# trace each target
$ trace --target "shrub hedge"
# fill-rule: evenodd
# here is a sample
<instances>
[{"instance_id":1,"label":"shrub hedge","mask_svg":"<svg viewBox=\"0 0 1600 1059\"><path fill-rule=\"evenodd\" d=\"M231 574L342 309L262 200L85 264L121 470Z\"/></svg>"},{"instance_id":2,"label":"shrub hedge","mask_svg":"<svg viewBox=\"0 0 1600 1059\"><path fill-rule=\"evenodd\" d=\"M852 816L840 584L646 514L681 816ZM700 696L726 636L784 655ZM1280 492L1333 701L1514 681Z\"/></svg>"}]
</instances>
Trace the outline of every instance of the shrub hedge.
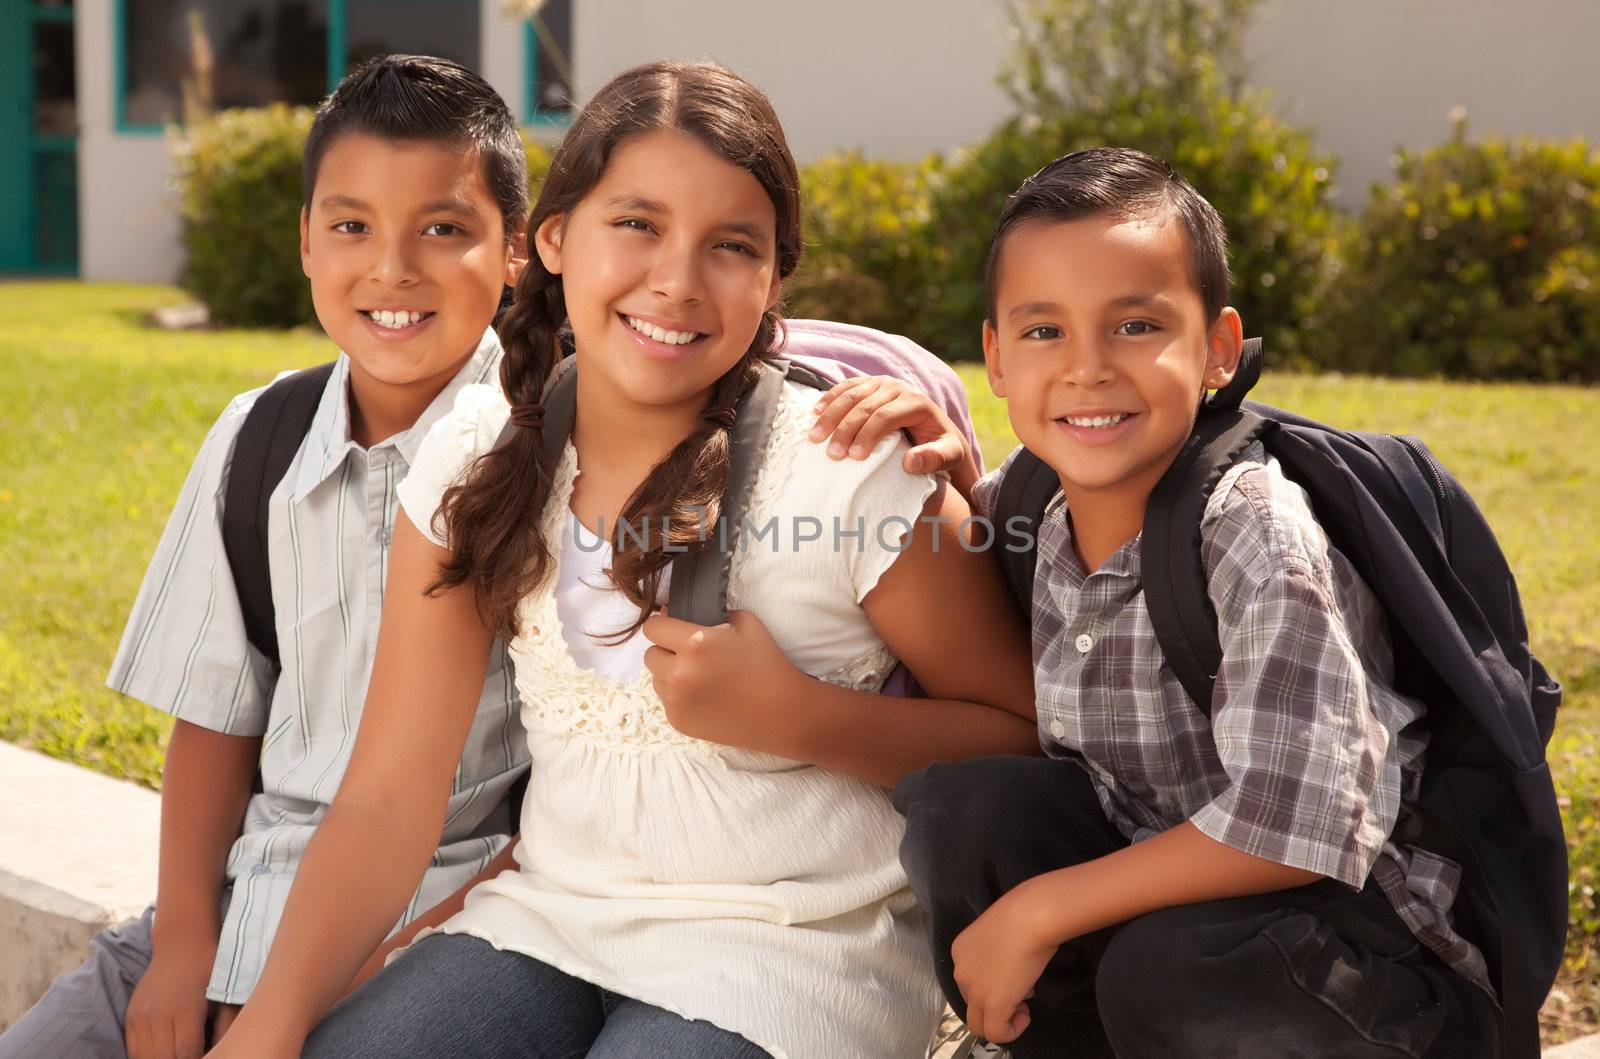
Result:
<instances>
[{"instance_id":1,"label":"shrub hedge","mask_svg":"<svg viewBox=\"0 0 1600 1059\"><path fill-rule=\"evenodd\" d=\"M177 140L174 169L179 185L186 261L183 284L209 307L214 322L225 325L285 327L308 323L313 317L310 292L300 267L298 248L302 151L313 113L308 109L276 104L264 108L227 110L189 126L184 138Z\"/></svg>"},{"instance_id":2,"label":"shrub hedge","mask_svg":"<svg viewBox=\"0 0 1600 1059\"><path fill-rule=\"evenodd\" d=\"M1469 139L1462 121L1448 142L1431 150L1398 153L1394 182L1373 188L1354 239L1346 245L1344 271L1330 299L1328 336L1359 336L1359 341L1324 344L1314 358L1320 366L1372 373L1487 379L1506 378L1600 382L1600 154L1581 139L1563 143L1494 138Z\"/></svg>"},{"instance_id":3,"label":"shrub hedge","mask_svg":"<svg viewBox=\"0 0 1600 1059\"><path fill-rule=\"evenodd\" d=\"M1273 363L1371 373L1600 382L1600 155L1581 140L1564 143L1467 138L1463 126L1441 147L1398 155L1394 182L1375 187L1360 217L1344 215L1329 199L1335 160L1315 147L1309 134L1276 118L1260 95L1197 92L1184 104L1151 90L1086 112L1009 120L973 147L914 163L874 160L854 151L819 159L802 170L809 252L787 295L795 315L834 317L910 334L948 360L978 357L983 263L994 216L1019 183L1052 157L1097 144L1124 144L1166 158L1215 204L1229 226L1236 299L1249 332L1265 334ZM278 105L224 112L191 127L176 154L187 254L186 283L224 325L293 326L313 319L297 251L300 156L311 112ZM535 195L551 158L544 145L528 142L530 181Z\"/></svg>"}]
</instances>

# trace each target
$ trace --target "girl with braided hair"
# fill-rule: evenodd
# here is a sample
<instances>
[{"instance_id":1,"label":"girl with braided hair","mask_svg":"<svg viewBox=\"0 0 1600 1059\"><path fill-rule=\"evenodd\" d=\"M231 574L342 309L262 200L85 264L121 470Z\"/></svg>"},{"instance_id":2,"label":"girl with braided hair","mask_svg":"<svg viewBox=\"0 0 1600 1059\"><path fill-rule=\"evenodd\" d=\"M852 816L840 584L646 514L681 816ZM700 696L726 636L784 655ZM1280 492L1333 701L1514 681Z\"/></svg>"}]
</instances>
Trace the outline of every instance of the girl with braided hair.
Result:
<instances>
[{"instance_id":1,"label":"girl with braided hair","mask_svg":"<svg viewBox=\"0 0 1600 1059\"><path fill-rule=\"evenodd\" d=\"M717 65L654 63L621 73L580 112L557 153L528 226L530 258L500 329L506 350L500 387L468 387L426 439L401 492L379 648L351 767L293 889L261 985L221 1048L251 1054L361 1055L840 1056L882 1059L920 1054L941 1009L925 928L895 854L903 830L885 788L926 763L1034 748L1027 638L987 554L963 546L964 500L937 477L904 472L905 440L889 436L866 459L834 462L808 437L817 393L785 381L731 564L728 624L704 628L660 614L674 558L703 547L726 488L739 399L781 342L780 294L802 255L798 174L770 102L752 85ZM393 923L425 863L490 644L504 636L519 691L532 760L515 868L477 887L459 914L417 942L317 1026L353 972ZM576 417L566 446L545 446L543 397L569 340L576 369ZM876 695L898 657L929 697Z\"/></svg>"}]
</instances>

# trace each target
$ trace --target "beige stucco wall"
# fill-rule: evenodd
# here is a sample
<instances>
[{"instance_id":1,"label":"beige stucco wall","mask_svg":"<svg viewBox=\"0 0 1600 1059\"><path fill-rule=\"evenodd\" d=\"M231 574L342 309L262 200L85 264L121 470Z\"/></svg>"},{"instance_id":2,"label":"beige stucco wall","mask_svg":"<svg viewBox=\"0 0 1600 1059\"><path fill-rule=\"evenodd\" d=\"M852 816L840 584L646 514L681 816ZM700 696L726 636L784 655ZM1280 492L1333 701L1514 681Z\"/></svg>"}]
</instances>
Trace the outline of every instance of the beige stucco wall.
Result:
<instances>
[{"instance_id":1,"label":"beige stucco wall","mask_svg":"<svg viewBox=\"0 0 1600 1059\"><path fill-rule=\"evenodd\" d=\"M1426 147L1449 137L1448 111L1464 105L1472 131L1566 138L1580 133L1600 142L1600 77L1594 51L1600 42L1600 2L1589 0L1329 0L1264 0L1250 38L1250 81L1272 89L1284 114L1316 128L1320 144L1341 157L1340 198L1349 204L1363 201L1371 181L1385 179L1395 146Z\"/></svg>"},{"instance_id":2,"label":"beige stucco wall","mask_svg":"<svg viewBox=\"0 0 1600 1059\"><path fill-rule=\"evenodd\" d=\"M1249 42L1247 81L1270 89L1285 116L1316 129L1320 144L1343 158L1339 197L1358 205L1371 182L1385 177L1395 145L1429 146L1448 136L1447 112L1465 105L1473 129L1561 137L1582 133L1600 141L1599 80L1592 54L1600 35L1600 0L1276 0L1263 0ZM806 0L576 0L573 57L580 101L612 74L634 63L660 57L719 59L768 90L801 159L856 145L877 156L906 158L975 142L1010 110L994 79L1007 46L1000 0ZM117 134L113 125L112 0L80 0L78 7L80 142L80 258L85 278L166 281L175 277L181 262L177 222L166 177L168 145L161 136ZM479 10L484 74L519 112L523 101L523 32L498 0L483 0Z\"/></svg>"},{"instance_id":3,"label":"beige stucco wall","mask_svg":"<svg viewBox=\"0 0 1600 1059\"><path fill-rule=\"evenodd\" d=\"M79 273L84 279L159 282L176 281L183 261L175 196L168 186L170 147L166 135L118 133L115 124L113 0L79 0L76 17L77 95L80 128L79 151ZM521 23L507 18L501 0L484 0L480 5L481 73L518 111L523 97L523 36Z\"/></svg>"},{"instance_id":4,"label":"beige stucco wall","mask_svg":"<svg viewBox=\"0 0 1600 1059\"><path fill-rule=\"evenodd\" d=\"M581 22L574 30L574 62L582 100L612 75L633 64L657 58L713 59L726 63L762 87L772 98L796 155L804 160L841 147L861 146L874 155L908 159L979 139L1008 108L992 77L1004 52L1004 26L996 0L674 0L577 0Z\"/></svg>"},{"instance_id":5,"label":"beige stucco wall","mask_svg":"<svg viewBox=\"0 0 1600 1059\"><path fill-rule=\"evenodd\" d=\"M169 148L165 136L117 134L115 128L113 0L82 0L76 6L76 87L80 132L78 162L80 274L84 279L171 282L177 277L182 261L175 201L167 186Z\"/></svg>"}]
</instances>

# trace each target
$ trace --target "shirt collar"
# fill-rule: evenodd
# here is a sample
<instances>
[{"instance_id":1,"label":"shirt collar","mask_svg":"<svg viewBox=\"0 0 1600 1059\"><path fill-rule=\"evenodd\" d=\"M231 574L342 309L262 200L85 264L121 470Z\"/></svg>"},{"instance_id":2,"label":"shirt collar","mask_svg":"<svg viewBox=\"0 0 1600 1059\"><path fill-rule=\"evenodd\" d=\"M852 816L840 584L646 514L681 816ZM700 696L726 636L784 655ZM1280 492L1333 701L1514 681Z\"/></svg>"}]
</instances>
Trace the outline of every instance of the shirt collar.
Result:
<instances>
[{"instance_id":1,"label":"shirt collar","mask_svg":"<svg viewBox=\"0 0 1600 1059\"><path fill-rule=\"evenodd\" d=\"M1142 533L1127 541L1092 574L1086 573L1072 546L1072 526L1064 493L1058 491L1045 508L1038 543L1041 551L1061 568L1073 587L1080 587L1090 579L1102 577L1127 577L1138 578L1140 574L1139 551L1141 545ZM1049 548L1043 546L1046 533L1050 535Z\"/></svg>"},{"instance_id":2,"label":"shirt collar","mask_svg":"<svg viewBox=\"0 0 1600 1059\"><path fill-rule=\"evenodd\" d=\"M350 357L341 351L315 413L303 449L303 459L294 483L293 496L298 500L332 475L358 446L352 438L349 405ZM373 446L374 452L392 447L409 467L429 429L453 407L457 394L465 385L495 382L502 355L502 348L493 327L487 327L473 354L410 428Z\"/></svg>"}]
</instances>

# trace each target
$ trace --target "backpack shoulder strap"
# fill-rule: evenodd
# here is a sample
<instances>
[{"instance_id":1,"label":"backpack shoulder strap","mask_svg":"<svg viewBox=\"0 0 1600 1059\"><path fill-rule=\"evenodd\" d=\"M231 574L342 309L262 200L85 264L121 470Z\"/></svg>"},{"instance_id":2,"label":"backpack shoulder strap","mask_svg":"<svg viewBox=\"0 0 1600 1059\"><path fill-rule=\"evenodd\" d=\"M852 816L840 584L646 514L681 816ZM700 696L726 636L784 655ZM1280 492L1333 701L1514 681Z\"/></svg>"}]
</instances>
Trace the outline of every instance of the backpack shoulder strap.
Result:
<instances>
[{"instance_id":1,"label":"backpack shoulder strap","mask_svg":"<svg viewBox=\"0 0 1600 1059\"><path fill-rule=\"evenodd\" d=\"M238 594L248 640L277 671L280 666L267 544L268 501L305 437L336 362L332 362L298 372L272 384L262 392L246 416L235 443L225 489L222 519L223 546Z\"/></svg>"},{"instance_id":2,"label":"backpack shoulder strap","mask_svg":"<svg viewBox=\"0 0 1600 1059\"><path fill-rule=\"evenodd\" d=\"M996 497L992 521L996 540L1005 540L998 553L1004 578L1023 614L1031 614L1038 534L1048 505L1060 489L1060 480L1056 471L1028 449L1021 448L1003 474Z\"/></svg>"},{"instance_id":3,"label":"backpack shoulder strap","mask_svg":"<svg viewBox=\"0 0 1600 1059\"><path fill-rule=\"evenodd\" d=\"M810 370L778 358L758 362L756 381L739 401L738 414L732 431L730 467L726 491L707 546L673 561L668 614L706 626L727 622L727 599L731 562L756 478L765 456L786 378L823 390L830 385Z\"/></svg>"},{"instance_id":4,"label":"backpack shoulder strap","mask_svg":"<svg viewBox=\"0 0 1600 1059\"><path fill-rule=\"evenodd\" d=\"M1201 523L1210 498L1223 475L1247 447L1270 429L1271 422L1252 412L1235 410L1202 413L1182 451L1152 492L1145 515L1140 542L1140 572L1148 612L1162 654L1194 704L1209 718L1215 680L1221 658L1216 612L1210 600L1201 549Z\"/></svg>"}]
</instances>

